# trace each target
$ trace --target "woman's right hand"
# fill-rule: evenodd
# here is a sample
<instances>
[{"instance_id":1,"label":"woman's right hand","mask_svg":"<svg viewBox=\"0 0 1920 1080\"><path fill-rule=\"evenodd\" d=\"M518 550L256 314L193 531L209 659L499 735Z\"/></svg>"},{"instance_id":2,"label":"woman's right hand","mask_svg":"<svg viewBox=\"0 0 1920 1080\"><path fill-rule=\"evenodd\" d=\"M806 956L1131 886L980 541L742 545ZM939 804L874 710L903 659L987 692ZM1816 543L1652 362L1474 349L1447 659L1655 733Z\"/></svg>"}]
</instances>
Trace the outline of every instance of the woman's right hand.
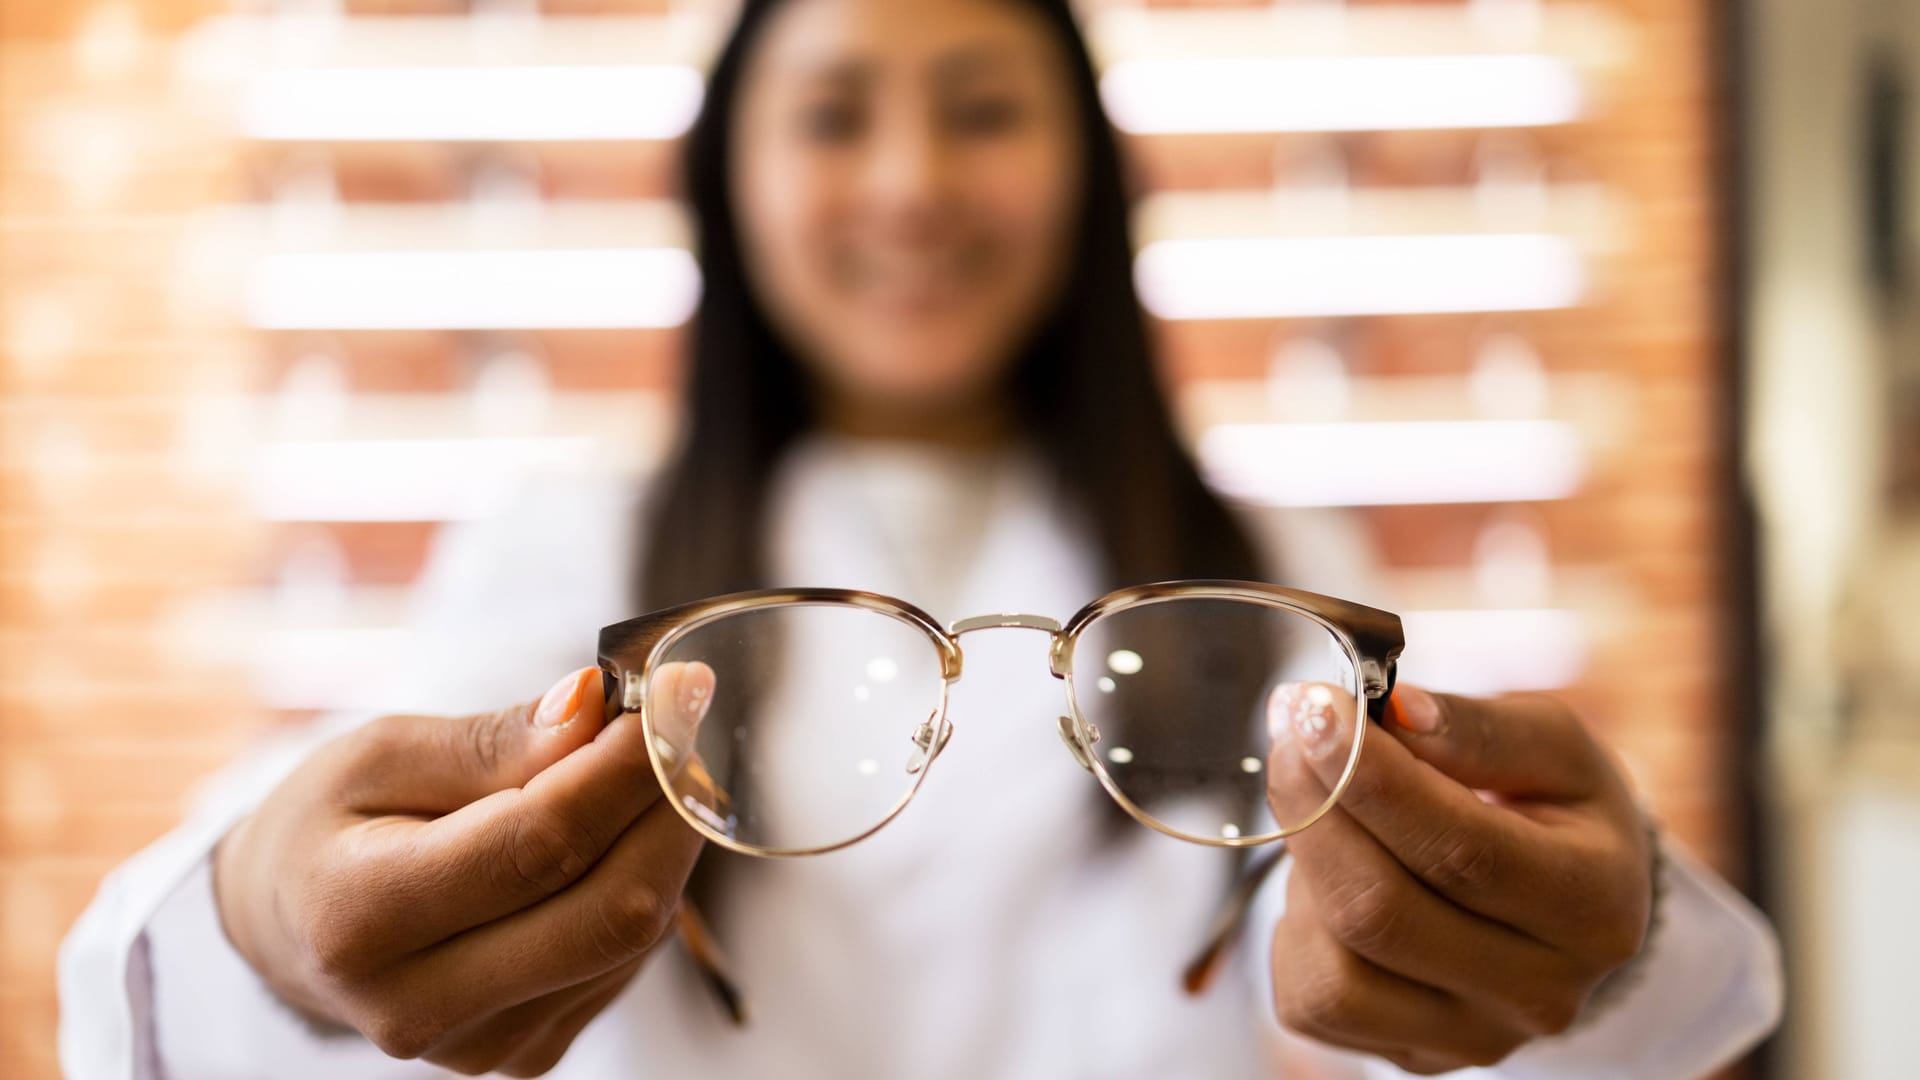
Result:
<instances>
[{"instance_id":1,"label":"woman's right hand","mask_svg":"<svg viewBox=\"0 0 1920 1080\"><path fill-rule=\"evenodd\" d=\"M537 702L473 717L385 716L320 748L224 837L214 855L215 892L223 926L240 953L282 999L314 1020L353 1028L393 1057L419 1058L460 1071L537 1075L551 1069L586 1023L614 998L668 931L702 841L661 797L636 713L605 722L597 668L570 674ZM649 697L661 725L696 726L712 697L714 674L697 662L656 672Z\"/></svg>"}]
</instances>

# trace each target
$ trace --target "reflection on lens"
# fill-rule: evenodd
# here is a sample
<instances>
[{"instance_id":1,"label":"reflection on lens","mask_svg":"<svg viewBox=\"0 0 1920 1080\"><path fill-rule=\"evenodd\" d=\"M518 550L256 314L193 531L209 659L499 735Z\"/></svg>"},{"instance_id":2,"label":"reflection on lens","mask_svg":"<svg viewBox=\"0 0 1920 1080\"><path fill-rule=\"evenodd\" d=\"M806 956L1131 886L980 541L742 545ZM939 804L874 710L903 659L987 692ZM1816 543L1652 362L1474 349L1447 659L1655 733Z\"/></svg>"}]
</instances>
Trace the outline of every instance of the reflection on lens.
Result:
<instances>
[{"instance_id":1,"label":"reflection on lens","mask_svg":"<svg viewBox=\"0 0 1920 1080\"><path fill-rule=\"evenodd\" d=\"M849 605L802 604L749 609L699 623L668 639L651 661L646 702L649 729L674 801L713 832L744 845L777 852L814 850L851 841L885 822L924 777L943 687L939 650L918 627L889 615ZM712 672L710 697L700 706L684 686L703 666Z\"/></svg>"},{"instance_id":2,"label":"reflection on lens","mask_svg":"<svg viewBox=\"0 0 1920 1080\"><path fill-rule=\"evenodd\" d=\"M1329 629L1303 613L1271 603L1247 599L1204 596L1154 600L1109 612L1087 626L1075 642L1072 693L1097 770L1125 799L1162 826L1191 840L1244 842L1271 839L1298 828L1316 816L1334 786L1292 758L1270 778L1269 705L1291 693L1311 694L1306 722L1313 723L1324 705L1326 736L1315 746L1315 758L1330 765L1335 782L1351 762L1360 682L1347 645Z\"/></svg>"}]
</instances>

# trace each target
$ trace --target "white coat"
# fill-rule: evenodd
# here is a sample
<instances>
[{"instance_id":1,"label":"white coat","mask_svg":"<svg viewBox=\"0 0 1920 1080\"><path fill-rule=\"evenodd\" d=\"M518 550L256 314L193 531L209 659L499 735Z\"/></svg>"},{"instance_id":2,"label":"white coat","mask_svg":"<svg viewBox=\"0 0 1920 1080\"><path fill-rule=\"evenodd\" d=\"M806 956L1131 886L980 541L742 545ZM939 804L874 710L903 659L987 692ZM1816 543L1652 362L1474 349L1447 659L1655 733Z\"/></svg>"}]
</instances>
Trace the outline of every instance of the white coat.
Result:
<instances>
[{"instance_id":1,"label":"white coat","mask_svg":"<svg viewBox=\"0 0 1920 1080\"><path fill-rule=\"evenodd\" d=\"M1177 978L1223 891L1227 855L1139 829L1117 844L1101 842L1098 788L1057 741L1062 686L1046 673L1043 636L1012 630L968 635L966 671L949 704L955 735L907 811L870 840L825 857L755 861L729 885L725 945L755 1013L744 1031L729 1026L676 946L667 946L583 1033L551 1075L559 1079L706 1077L1146 1078L1279 1076L1267 958L1271 927L1284 901L1284 874L1263 889L1245 946L1205 997L1186 997ZM62 946L60 1057L71 1080L398 1079L443 1075L430 1065L388 1059L358 1037L317 1035L278 1002L224 938L212 900L206 853L317 740L366 718L341 714L259 750L209 783L188 821L114 871ZM1097 593L1090 545L1030 455L974 457L813 437L790 453L776 479L769 521L773 578L783 584L856 587L902 596L943 620L1012 610L1064 618ZM636 501L632 488L569 480L533 491L508 515L447 530L418 593L416 676L382 694L391 711L475 712L534 697L566 671L592 662L596 628L630 616ZM1527 1046L1481 1077L1654 1080L1696 1076L1752 1044L1776 1023L1782 990L1777 945L1769 925L1735 892L1681 852L1671 851L1664 905L1634 989L1565 1035ZM1385 606L1348 531L1298 511L1280 518L1272 540L1287 583ZM1333 1054L1315 1075L1400 1076L1387 1064Z\"/></svg>"}]
</instances>

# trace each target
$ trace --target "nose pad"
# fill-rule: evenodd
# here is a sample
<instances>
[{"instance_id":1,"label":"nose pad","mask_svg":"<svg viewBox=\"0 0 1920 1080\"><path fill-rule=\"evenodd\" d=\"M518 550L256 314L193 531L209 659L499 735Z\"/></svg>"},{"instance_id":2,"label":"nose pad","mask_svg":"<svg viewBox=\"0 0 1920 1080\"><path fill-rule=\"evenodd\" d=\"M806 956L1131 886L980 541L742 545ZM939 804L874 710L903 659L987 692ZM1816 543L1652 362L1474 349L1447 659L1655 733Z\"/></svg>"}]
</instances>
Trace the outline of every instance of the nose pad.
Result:
<instances>
[{"instance_id":1,"label":"nose pad","mask_svg":"<svg viewBox=\"0 0 1920 1080\"><path fill-rule=\"evenodd\" d=\"M906 764L906 772L911 775L919 773L943 750L952 733L952 724L942 716L938 716L938 729L934 725L937 712L918 725L910 738L915 747Z\"/></svg>"},{"instance_id":2,"label":"nose pad","mask_svg":"<svg viewBox=\"0 0 1920 1080\"><path fill-rule=\"evenodd\" d=\"M1058 719L1058 731L1061 739L1078 763L1089 772L1094 771L1088 749L1081 739L1070 717L1062 715ZM1093 738L1098 739L1097 731L1093 733Z\"/></svg>"}]
</instances>

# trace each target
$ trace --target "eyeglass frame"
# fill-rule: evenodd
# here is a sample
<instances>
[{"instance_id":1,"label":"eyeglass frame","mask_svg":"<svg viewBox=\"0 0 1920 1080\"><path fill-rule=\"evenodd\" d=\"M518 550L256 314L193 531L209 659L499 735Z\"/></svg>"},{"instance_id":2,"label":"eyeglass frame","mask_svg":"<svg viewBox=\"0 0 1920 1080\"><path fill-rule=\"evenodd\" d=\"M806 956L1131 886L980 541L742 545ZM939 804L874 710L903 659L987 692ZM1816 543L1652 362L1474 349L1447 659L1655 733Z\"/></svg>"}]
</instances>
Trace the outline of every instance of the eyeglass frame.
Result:
<instances>
[{"instance_id":1,"label":"eyeglass frame","mask_svg":"<svg viewBox=\"0 0 1920 1080\"><path fill-rule=\"evenodd\" d=\"M1347 763L1325 801L1302 822L1254 837L1198 837L1175 830L1158 821L1127 796L1088 747L1090 726L1075 697L1071 665L1080 634L1098 619L1128 609L1176 599L1207 598L1249 601L1278 607L1316 622L1345 647L1373 722L1381 720L1393 687L1405 636L1399 615L1350 601L1270 583L1220 579L1189 579L1128 586L1107 593L1085 604L1064 625L1047 616L1011 612L971 616L944 626L918 606L886 594L845 588L772 588L731 593L672 606L604 627L599 633L598 660L609 710L639 713L645 745L657 747L650 711L645 708L647 679L665 647L696 627L743 612L798 605L832 605L864 609L902 621L923 633L940 656L941 688L937 709L914 730L919 751L910 786L877 823L849 838L817 847L783 849L745 843L721 833L669 796L676 812L702 837L728 850L755 857L782 858L823 854L859 843L891 823L912 799L953 731L947 716L948 692L965 667L959 637L978 630L999 628L1036 630L1049 634L1049 671L1065 683L1070 716L1060 716L1060 737L1074 757L1130 817L1155 831L1191 843L1224 848L1248 848L1275 843L1314 824L1337 804L1357 769L1365 725L1357 725ZM674 792L673 778L658 753L648 755L663 793ZM639 656L637 668L620 659Z\"/></svg>"}]
</instances>

